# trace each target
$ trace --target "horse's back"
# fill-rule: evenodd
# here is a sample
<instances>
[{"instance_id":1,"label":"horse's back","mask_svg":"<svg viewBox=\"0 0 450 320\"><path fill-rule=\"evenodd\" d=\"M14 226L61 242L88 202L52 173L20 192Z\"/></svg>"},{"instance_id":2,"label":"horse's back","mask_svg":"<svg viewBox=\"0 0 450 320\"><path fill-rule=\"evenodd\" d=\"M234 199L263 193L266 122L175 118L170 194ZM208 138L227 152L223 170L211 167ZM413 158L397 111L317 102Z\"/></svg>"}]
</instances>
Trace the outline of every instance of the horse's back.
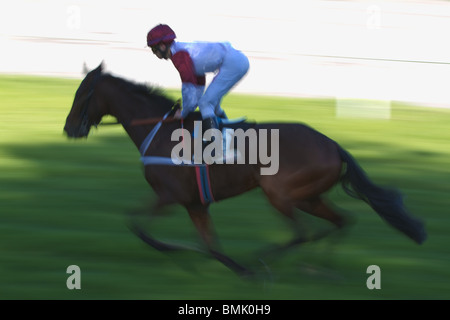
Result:
<instances>
[{"instance_id":1,"label":"horse's back","mask_svg":"<svg viewBox=\"0 0 450 320\"><path fill-rule=\"evenodd\" d=\"M261 123L254 128L258 130L265 129L271 134L275 134L274 130L278 130L278 149L280 162L280 166L283 164L287 166L293 164L297 169L300 164L304 166L311 165L328 165L332 163L340 163L340 159L338 151L338 147L336 143L325 135L310 127L301 123Z\"/></svg>"},{"instance_id":2,"label":"horse's back","mask_svg":"<svg viewBox=\"0 0 450 320\"><path fill-rule=\"evenodd\" d=\"M271 176L259 176L259 184L274 205L300 203L316 197L330 189L339 179L342 163L338 151L338 147L335 142L319 132L306 125L297 123L267 123L256 125L258 130L265 129L274 134L278 133L278 146L271 145L271 154L278 152L279 166L277 173Z\"/></svg>"}]
</instances>

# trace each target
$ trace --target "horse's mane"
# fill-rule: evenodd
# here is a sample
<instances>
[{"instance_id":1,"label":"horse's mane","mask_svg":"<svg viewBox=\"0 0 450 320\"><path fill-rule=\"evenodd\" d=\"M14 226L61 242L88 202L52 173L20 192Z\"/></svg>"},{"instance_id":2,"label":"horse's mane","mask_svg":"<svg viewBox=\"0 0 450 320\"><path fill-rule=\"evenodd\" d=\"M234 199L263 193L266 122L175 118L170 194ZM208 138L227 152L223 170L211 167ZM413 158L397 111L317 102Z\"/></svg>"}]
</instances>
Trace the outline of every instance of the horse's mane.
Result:
<instances>
[{"instance_id":1,"label":"horse's mane","mask_svg":"<svg viewBox=\"0 0 450 320\"><path fill-rule=\"evenodd\" d=\"M110 74L104 74L103 76L109 77L113 79L117 82L125 89L131 93L139 95L143 97L150 102L152 102L153 107L157 105L166 110L168 110L174 105L175 101L167 95L163 88L156 86L152 86L148 84L134 82L120 77L114 76Z\"/></svg>"}]
</instances>

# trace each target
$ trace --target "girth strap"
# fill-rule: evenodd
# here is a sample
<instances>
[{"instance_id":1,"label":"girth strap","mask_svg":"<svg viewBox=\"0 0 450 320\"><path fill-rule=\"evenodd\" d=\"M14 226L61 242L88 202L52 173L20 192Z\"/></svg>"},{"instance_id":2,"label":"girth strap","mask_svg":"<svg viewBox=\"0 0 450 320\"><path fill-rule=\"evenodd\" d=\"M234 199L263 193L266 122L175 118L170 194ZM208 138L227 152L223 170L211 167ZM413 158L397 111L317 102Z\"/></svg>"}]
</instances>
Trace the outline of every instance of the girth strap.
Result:
<instances>
[{"instance_id":1,"label":"girth strap","mask_svg":"<svg viewBox=\"0 0 450 320\"><path fill-rule=\"evenodd\" d=\"M200 197L203 204L207 204L211 203L215 201L213 195L210 182L209 173L209 166L207 165L200 165L202 166L197 166L195 167L196 171L196 176Z\"/></svg>"}]
</instances>

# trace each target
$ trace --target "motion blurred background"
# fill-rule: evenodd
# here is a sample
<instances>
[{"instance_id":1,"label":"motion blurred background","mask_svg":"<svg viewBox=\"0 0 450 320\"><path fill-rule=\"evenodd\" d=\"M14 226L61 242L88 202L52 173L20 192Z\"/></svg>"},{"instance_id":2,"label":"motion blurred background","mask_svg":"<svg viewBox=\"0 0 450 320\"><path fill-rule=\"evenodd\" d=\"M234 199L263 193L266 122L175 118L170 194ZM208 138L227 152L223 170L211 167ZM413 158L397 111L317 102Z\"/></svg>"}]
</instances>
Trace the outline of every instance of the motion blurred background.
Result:
<instances>
[{"instance_id":1,"label":"motion blurred background","mask_svg":"<svg viewBox=\"0 0 450 320\"><path fill-rule=\"evenodd\" d=\"M113 1L18 0L0 2L0 299L446 299L450 298L450 277L448 195L450 188L449 146L450 96L446 81L450 74L450 50L447 33L450 28L450 3L446 1L228 1L217 4L211 1ZM242 281L218 262L194 253L162 254L146 246L127 228L129 212L148 210L154 196L143 177L138 153L121 127L101 127L83 141L67 140L62 130L85 67L92 69L104 60L108 72L127 79L165 88L170 96L179 98L180 78L172 63L157 59L146 46L146 32L159 23L169 24L176 32L180 41L229 41L249 57L251 66L248 74L225 99L223 105L231 117L246 116L257 121L297 121L306 123L334 139L351 152L376 183L398 187L405 195L405 202L413 214L426 222L430 240L420 247L390 228L362 202L348 198L338 187L328 195L339 207L355 214L356 224L345 235L306 245L274 261L258 254L264 247L290 240L290 230L258 190L211 206L213 219L223 247L230 256L256 270L261 278L254 282ZM160 239L196 243L198 239L186 213L176 206L151 228L144 216L141 223ZM82 269L81 290L68 290L66 268L76 264ZM369 290L366 285L368 265L381 267L381 290ZM312 229L325 227L324 222L303 216Z\"/></svg>"}]
</instances>

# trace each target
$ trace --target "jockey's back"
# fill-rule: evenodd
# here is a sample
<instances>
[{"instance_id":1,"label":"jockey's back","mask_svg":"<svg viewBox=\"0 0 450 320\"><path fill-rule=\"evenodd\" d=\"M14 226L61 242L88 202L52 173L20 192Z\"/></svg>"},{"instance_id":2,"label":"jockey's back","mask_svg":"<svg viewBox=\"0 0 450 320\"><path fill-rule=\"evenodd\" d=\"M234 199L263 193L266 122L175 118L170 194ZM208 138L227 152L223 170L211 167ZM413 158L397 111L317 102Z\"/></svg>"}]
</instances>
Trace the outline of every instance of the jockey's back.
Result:
<instances>
[{"instance_id":1,"label":"jockey's back","mask_svg":"<svg viewBox=\"0 0 450 320\"><path fill-rule=\"evenodd\" d=\"M234 50L231 46L231 44L226 42L174 42L171 48L172 56L181 51L187 51L192 60L196 75L201 76L205 74L205 73L218 71L222 65L224 58L230 50Z\"/></svg>"}]
</instances>

